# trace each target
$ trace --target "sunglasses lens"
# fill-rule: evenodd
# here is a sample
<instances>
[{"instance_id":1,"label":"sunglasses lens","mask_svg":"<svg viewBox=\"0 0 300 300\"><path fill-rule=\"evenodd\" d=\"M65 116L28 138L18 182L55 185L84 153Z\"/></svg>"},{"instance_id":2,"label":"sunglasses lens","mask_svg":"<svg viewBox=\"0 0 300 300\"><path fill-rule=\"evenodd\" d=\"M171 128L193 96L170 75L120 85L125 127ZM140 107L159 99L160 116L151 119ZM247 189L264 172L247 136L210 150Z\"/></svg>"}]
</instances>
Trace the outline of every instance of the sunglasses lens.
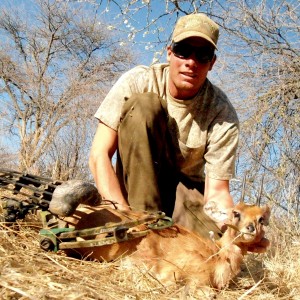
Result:
<instances>
[{"instance_id":1,"label":"sunglasses lens","mask_svg":"<svg viewBox=\"0 0 300 300\"><path fill-rule=\"evenodd\" d=\"M196 59L201 63L205 63L210 62L213 58L214 54L214 50L210 48L204 47L202 48L198 48L198 49L195 53Z\"/></svg>"},{"instance_id":2,"label":"sunglasses lens","mask_svg":"<svg viewBox=\"0 0 300 300\"><path fill-rule=\"evenodd\" d=\"M177 56L184 59L188 58L193 52L193 50L191 46L187 44L181 43L173 43L172 46L172 52Z\"/></svg>"},{"instance_id":3,"label":"sunglasses lens","mask_svg":"<svg viewBox=\"0 0 300 300\"><path fill-rule=\"evenodd\" d=\"M196 47L189 45L191 44L183 43L172 43L171 48L172 52L178 57L183 59L187 59L189 57L194 53L198 62L202 63L206 63L211 61L213 59L214 53L214 49L213 49L209 47Z\"/></svg>"}]
</instances>

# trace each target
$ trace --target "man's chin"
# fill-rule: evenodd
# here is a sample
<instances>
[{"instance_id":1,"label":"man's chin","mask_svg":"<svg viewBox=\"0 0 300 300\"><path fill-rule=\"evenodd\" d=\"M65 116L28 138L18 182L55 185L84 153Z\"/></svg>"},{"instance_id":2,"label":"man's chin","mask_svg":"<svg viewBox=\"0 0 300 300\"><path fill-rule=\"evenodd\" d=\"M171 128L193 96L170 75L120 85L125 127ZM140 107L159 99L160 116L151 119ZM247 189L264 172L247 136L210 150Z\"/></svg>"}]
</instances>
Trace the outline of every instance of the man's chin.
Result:
<instances>
[{"instance_id":1,"label":"man's chin","mask_svg":"<svg viewBox=\"0 0 300 300\"><path fill-rule=\"evenodd\" d=\"M196 96L200 88L201 87L196 86L195 88L195 85L189 82L185 81L184 83L183 81L178 89L179 90L180 90L181 97L178 97L178 99L185 100L191 99Z\"/></svg>"}]
</instances>

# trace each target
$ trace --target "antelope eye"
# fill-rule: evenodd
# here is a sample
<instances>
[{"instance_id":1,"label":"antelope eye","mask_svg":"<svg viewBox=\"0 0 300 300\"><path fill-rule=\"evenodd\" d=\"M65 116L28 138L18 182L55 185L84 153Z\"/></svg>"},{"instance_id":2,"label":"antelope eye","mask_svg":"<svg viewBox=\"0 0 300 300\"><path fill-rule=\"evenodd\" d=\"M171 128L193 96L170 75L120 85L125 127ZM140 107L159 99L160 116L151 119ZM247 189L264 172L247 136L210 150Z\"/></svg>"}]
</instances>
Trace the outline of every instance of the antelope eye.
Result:
<instances>
[{"instance_id":1,"label":"antelope eye","mask_svg":"<svg viewBox=\"0 0 300 300\"><path fill-rule=\"evenodd\" d=\"M260 225L261 224L264 225L265 224L265 220L264 217L260 217L258 221Z\"/></svg>"},{"instance_id":2,"label":"antelope eye","mask_svg":"<svg viewBox=\"0 0 300 300\"><path fill-rule=\"evenodd\" d=\"M240 216L241 216L239 212L233 211L233 215L235 219L236 217L239 221L240 220Z\"/></svg>"}]
</instances>

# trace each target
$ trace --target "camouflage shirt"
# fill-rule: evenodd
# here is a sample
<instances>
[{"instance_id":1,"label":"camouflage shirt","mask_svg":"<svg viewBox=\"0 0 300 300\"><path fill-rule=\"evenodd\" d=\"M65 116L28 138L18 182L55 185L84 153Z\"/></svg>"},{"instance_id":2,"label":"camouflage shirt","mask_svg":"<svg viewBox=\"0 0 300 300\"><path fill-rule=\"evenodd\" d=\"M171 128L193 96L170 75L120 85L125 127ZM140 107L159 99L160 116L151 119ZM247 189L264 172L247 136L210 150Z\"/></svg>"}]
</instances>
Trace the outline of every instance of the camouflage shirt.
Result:
<instances>
[{"instance_id":1,"label":"camouflage shirt","mask_svg":"<svg viewBox=\"0 0 300 300\"><path fill-rule=\"evenodd\" d=\"M211 178L223 180L229 180L235 175L235 156L238 143L239 122L235 110L224 93L207 79L204 85L198 93L193 99L185 100L179 100L172 97L169 93L168 84L169 68L168 64L156 64L149 67L143 66L138 66L122 75L107 95L94 116L102 122L114 130L118 130L121 112L125 97L129 97L134 93L154 92L167 101L167 108L170 119L168 126L173 140L177 159L177 166L183 174L196 181L204 181L205 174Z\"/></svg>"}]
</instances>

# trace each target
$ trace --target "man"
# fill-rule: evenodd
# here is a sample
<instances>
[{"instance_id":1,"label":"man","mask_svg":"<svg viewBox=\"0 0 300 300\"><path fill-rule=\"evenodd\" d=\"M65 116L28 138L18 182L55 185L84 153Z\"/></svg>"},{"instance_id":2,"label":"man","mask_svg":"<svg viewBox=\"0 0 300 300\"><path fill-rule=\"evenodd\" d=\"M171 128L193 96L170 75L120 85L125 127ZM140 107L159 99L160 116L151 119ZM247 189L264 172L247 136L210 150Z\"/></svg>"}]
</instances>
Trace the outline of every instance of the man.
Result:
<instances>
[{"instance_id":1,"label":"man","mask_svg":"<svg viewBox=\"0 0 300 300\"><path fill-rule=\"evenodd\" d=\"M177 186L180 181L188 190L195 190L204 195L204 203L215 205L219 210L225 211L234 205L229 189L229 181L234 175L234 165L239 133L238 119L235 111L224 93L207 79L208 72L212 70L216 60L215 52L219 33L218 25L204 14L193 14L179 18L174 30L171 45L167 47L167 56L168 64L156 64L149 67L139 66L124 74L117 82L105 98L95 115L100 120L93 142L89 164L98 189L103 198L115 201L120 209L126 210L131 208L150 211L161 210L171 217L174 210ZM112 157L117 149L117 160L116 173L112 164ZM177 211L177 216L179 220L182 213Z\"/></svg>"}]
</instances>

